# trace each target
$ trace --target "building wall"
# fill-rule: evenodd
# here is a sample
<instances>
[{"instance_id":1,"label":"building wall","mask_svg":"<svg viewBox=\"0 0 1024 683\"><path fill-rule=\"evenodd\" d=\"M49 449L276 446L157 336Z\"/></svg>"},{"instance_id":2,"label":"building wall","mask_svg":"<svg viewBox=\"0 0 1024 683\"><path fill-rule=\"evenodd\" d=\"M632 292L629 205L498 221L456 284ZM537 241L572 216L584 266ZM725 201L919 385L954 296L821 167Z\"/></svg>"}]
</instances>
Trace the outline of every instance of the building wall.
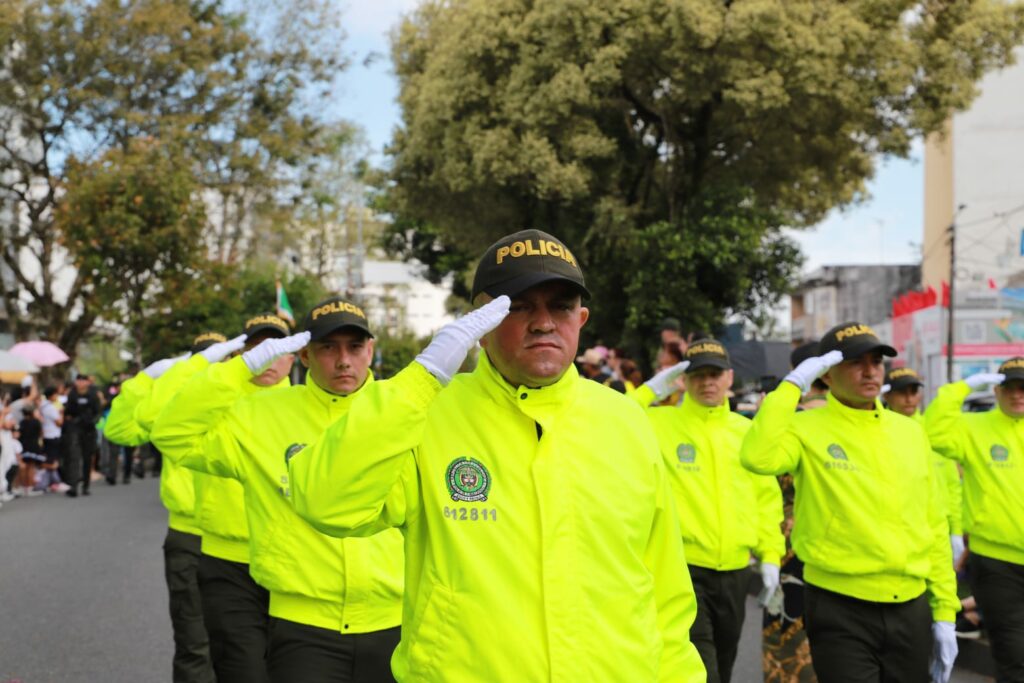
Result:
<instances>
[{"instance_id":1,"label":"building wall","mask_svg":"<svg viewBox=\"0 0 1024 683\"><path fill-rule=\"evenodd\" d=\"M991 278L1001 287L1014 275L1024 270L1022 235L1024 226L1024 116L1024 50L1018 50L1018 65L987 75L979 85L981 93L969 110L953 116L946 148L934 140L925 147L925 183L924 274L926 283L938 289L940 281L948 278L948 250L941 245L942 231L950 224L955 207L964 206L956 215L957 235L957 287L985 288Z\"/></svg>"}]
</instances>

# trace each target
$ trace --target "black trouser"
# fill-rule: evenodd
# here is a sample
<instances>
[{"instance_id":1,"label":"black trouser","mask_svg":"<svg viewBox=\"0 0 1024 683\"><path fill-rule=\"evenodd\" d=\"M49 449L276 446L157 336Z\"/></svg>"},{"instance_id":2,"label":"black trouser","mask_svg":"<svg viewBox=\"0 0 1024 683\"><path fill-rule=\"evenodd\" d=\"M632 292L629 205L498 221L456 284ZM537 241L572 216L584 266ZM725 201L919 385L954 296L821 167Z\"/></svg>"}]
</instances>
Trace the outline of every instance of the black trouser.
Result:
<instances>
[{"instance_id":1,"label":"black trouser","mask_svg":"<svg viewBox=\"0 0 1024 683\"><path fill-rule=\"evenodd\" d=\"M986 632L991 643L992 654L996 664L998 683L1024 683L1024 565L1007 562L984 556L971 552L968 559L969 580L978 608L982 615Z\"/></svg>"},{"instance_id":2,"label":"black trouser","mask_svg":"<svg viewBox=\"0 0 1024 683\"><path fill-rule=\"evenodd\" d=\"M92 459L97 450L97 432L94 425L75 425L65 432L67 465L65 469L65 482L75 488L81 482L83 490L88 491L91 479L92 465Z\"/></svg>"},{"instance_id":3,"label":"black trouser","mask_svg":"<svg viewBox=\"0 0 1024 683\"><path fill-rule=\"evenodd\" d=\"M805 621L814 669L820 683L926 683L930 680L929 663L932 650L931 611L926 595L901 603L880 603L861 600L805 584Z\"/></svg>"},{"instance_id":4,"label":"black trouser","mask_svg":"<svg viewBox=\"0 0 1024 683\"><path fill-rule=\"evenodd\" d=\"M270 617L268 667L272 683L291 683L295 681L305 681L319 683L379 683L393 681L390 663L391 657L400 639L400 627L362 634L344 634L331 630Z\"/></svg>"},{"instance_id":5,"label":"black trouser","mask_svg":"<svg viewBox=\"0 0 1024 683\"><path fill-rule=\"evenodd\" d=\"M269 593L250 577L248 564L229 561L203 554L199 558L198 574L204 621L209 636L211 656L218 683L268 683L266 662Z\"/></svg>"},{"instance_id":6,"label":"black trouser","mask_svg":"<svg viewBox=\"0 0 1024 683\"><path fill-rule=\"evenodd\" d=\"M165 574L169 595L169 605L175 644L173 663L173 682L178 683L213 683L215 679L210 656L209 642L203 619L203 614L198 582L201 537L169 528L163 547L165 564Z\"/></svg>"},{"instance_id":7,"label":"black trouser","mask_svg":"<svg viewBox=\"0 0 1024 683\"><path fill-rule=\"evenodd\" d=\"M747 568L730 571L717 571L692 565L688 565L697 601L697 614L690 631L690 638L702 658L707 674L707 683L729 683L733 669L745 614L746 591L751 574Z\"/></svg>"}]
</instances>

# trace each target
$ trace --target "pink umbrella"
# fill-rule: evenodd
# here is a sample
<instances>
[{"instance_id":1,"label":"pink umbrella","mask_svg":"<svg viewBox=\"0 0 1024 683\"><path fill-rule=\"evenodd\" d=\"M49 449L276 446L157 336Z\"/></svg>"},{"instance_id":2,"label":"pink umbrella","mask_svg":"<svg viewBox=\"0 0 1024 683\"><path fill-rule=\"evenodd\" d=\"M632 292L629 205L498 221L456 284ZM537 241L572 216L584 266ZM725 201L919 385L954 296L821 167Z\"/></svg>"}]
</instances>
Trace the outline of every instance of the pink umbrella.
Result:
<instances>
[{"instance_id":1,"label":"pink umbrella","mask_svg":"<svg viewBox=\"0 0 1024 683\"><path fill-rule=\"evenodd\" d=\"M55 344L47 341L30 341L17 343L9 349L9 352L26 359L41 367L47 367L70 360L69 356Z\"/></svg>"}]
</instances>

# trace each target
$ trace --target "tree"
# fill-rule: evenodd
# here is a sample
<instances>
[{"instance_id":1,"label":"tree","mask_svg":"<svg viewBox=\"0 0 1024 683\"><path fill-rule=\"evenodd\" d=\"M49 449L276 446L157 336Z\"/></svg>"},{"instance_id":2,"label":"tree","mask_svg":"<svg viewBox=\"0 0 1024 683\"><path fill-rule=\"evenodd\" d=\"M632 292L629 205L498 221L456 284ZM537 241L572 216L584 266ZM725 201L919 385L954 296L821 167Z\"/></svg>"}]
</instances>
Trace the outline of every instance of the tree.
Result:
<instances>
[{"instance_id":1,"label":"tree","mask_svg":"<svg viewBox=\"0 0 1024 683\"><path fill-rule=\"evenodd\" d=\"M424 2L395 32L392 44L404 121L390 148L392 163L379 202L396 217L391 246L440 270L466 262L500 234L528 227L547 228L569 241L584 264L596 301L617 313L595 320L597 335L613 341L627 316L639 334L655 312L642 298L659 299L658 315L672 311L696 328L731 310L754 316L783 293L797 251L778 235L779 227L813 225L831 208L862 199L878 155L906 156L913 139L937 130L952 112L969 106L983 73L1009 63L1023 33L1021 5L993 0L653 0L440 0ZM652 281L647 273L663 269L665 239L673 242L671 253L690 260L667 266L673 277L703 284L684 299L659 294L666 288L680 295L677 282ZM713 287L702 275L710 272L750 287ZM739 231L743 239L719 239Z\"/></svg>"},{"instance_id":2,"label":"tree","mask_svg":"<svg viewBox=\"0 0 1024 683\"><path fill-rule=\"evenodd\" d=\"M274 227L260 216L264 209L289 205L295 193L295 169L307 157L322 121L312 114L344 62L340 54L340 29L325 11L327 0L264 0L258 3L234 3L257 13L245 14L217 0L19 0L0 14L0 258L17 285L11 288L0 277L0 296L16 339L26 339L34 329L72 355L99 314L89 297L90 274L68 265L54 210L67 187L69 158L91 164L114 148L127 152L134 139L150 138L181 150L208 206L205 235L212 257L234 264L258 254L265 241L253 234Z\"/></svg>"},{"instance_id":3,"label":"tree","mask_svg":"<svg viewBox=\"0 0 1024 683\"><path fill-rule=\"evenodd\" d=\"M82 281L81 300L91 315L124 321L137 346L142 347L142 325L147 315L150 298L204 256L202 233L205 221L203 206L195 197L196 185L188 164L183 162L180 152L150 140L138 140L128 145L127 151L112 149L94 164L69 161L65 192L61 194L55 213L54 225Z\"/></svg>"}]
</instances>

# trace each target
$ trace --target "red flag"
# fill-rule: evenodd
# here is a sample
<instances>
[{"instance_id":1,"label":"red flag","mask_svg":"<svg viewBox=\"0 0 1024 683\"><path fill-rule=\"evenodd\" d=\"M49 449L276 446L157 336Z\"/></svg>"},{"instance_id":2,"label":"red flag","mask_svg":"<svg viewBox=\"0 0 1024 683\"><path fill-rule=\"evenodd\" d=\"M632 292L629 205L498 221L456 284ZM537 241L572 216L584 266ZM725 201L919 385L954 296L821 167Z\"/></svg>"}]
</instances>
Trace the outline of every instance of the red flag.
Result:
<instances>
[{"instance_id":1,"label":"red flag","mask_svg":"<svg viewBox=\"0 0 1024 683\"><path fill-rule=\"evenodd\" d=\"M948 308L950 305L950 289L948 283L942 280L942 306Z\"/></svg>"},{"instance_id":2,"label":"red flag","mask_svg":"<svg viewBox=\"0 0 1024 683\"><path fill-rule=\"evenodd\" d=\"M993 278L989 278L988 281L988 288L993 290L997 290L998 288L997 284Z\"/></svg>"},{"instance_id":3,"label":"red flag","mask_svg":"<svg viewBox=\"0 0 1024 683\"><path fill-rule=\"evenodd\" d=\"M933 287L929 286L926 292L926 307L931 307L936 305L938 296L937 293Z\"/></svg>"}]
</instances>

